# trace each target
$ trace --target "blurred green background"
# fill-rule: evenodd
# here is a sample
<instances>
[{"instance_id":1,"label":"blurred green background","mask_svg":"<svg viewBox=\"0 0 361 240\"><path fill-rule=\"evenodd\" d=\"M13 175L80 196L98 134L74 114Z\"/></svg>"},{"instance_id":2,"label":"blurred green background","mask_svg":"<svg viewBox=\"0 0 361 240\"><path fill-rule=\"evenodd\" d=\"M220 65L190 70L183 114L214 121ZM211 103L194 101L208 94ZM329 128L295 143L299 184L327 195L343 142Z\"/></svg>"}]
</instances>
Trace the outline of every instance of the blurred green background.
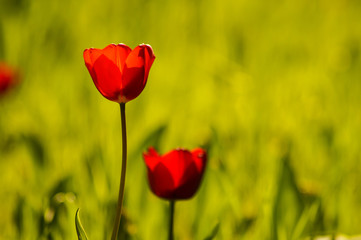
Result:
<instances>
[{"instance_id":1,"label":"blurred green background","mask_svg":"<svg viewBox=\"0 0 361 240\"><path fill-rule=\"evenodd\" d=\"M124 43L133 48L142 43L151 44L157 57L151 70L146 88L140 96L127 104L128 143L129 151L122 239L167 239L168 203L155 197L147 187L146 170L141 154L151 144L164 153L176 147L194 148L200 146L209 148L209 164L200 189L194 199L176 204L175 233L178 239L204 239L214 231L217 239L295 239L325 234L361 235L361 164L361 2L356 0L252 1L239 0L119 1L94 1L0 0L0 58L19 69L22 77L20 85L0 101L0 239L76 239L74 220L75 211L79 206L81 219L90 239L110 239L116 203L120 172L121 144L119 106L103 98L96 89L84 64L83 49L91 47L102 48L111 43Z\"/></svg>"}]
</instances>

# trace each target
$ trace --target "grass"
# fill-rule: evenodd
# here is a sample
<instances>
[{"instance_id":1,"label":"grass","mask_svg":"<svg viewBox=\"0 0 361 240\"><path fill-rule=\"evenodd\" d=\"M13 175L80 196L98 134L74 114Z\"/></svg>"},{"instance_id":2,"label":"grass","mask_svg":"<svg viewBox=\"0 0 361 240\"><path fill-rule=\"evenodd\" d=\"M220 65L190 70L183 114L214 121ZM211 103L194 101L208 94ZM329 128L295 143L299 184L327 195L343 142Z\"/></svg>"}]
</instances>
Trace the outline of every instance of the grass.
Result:
<instances>
[{"instance_id":1,"label":"grass","mask_svg":"<svg viewBox=\"0 0 361 240\"><path fill-rule=\"evenodd\" d=\"M162 153L176 147L193 148L199 146L209 146L209 164L203 183L194 199L177 204L175 220L175 234L180 239L205 239L219 223L217 239L294 239L325 234L360 235L361 214L360 163L361 110L360 106L361 84L361 31L360 4L356 1L221 1L217 0L203 1L90 1L0 0L0 57L21 70L22 84L5 98L0 99L0 213L0 239L76 239L74 220L76 209L80 208L80 217L90 239L109 239L114 215L120 170L121 144L120 119L118 105L107 100L98 93L84 65L82 51L89 47L103 48L110 43L122 42L132 47L144 42L152 45L156 56L145 90L138 98L127 105L129 158L125 198L126 219L123 233L130 239L166 239L168 204L152 195L146 183L146 169L140 154L153 144Z\"/></svg>"}]
</instances>

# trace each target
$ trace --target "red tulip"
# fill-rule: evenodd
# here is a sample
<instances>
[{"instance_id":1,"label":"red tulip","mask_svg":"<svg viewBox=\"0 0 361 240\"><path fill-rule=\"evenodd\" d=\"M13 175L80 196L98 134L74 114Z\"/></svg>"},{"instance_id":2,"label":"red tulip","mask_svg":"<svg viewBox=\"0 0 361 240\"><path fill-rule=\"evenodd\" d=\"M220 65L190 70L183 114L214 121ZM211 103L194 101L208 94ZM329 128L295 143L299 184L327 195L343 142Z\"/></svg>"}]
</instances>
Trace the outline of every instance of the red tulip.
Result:
<instances>
[{"instance_id":1,"label":"red tulip","mask_svg":"<svg viewBox=\"0 0 361 240\"><path fill-rule=\"evenodd\" d=\"M120 103L125 103L137 97L143 90L146 84L150 68L155 58L153 51L150 45L142 44L133 49L123 44L111 44L103 49L97 49L93 48L85 49L83 55L86 66L99 92L107 99Z\"/></svg>"},{"instance_id":2,"label":"red tulip","mask_svg":"<svg viewBox=\"0 0 361 240\"><path fill-rule=\"evenodd\" d=\"M157 152L153 148L149 148L148 152L143 154L144 159L148 170L148 178L150 187L154 194L162 198L172 200L187 199L192 197L198 189L204 172L207 159L206 153L203 149L197 148L190 152L190 151L182 149L176 149L160 157Z\"/></svg>"},{"instance_id":3,"label":"red tulip","mask_svg":"<svg viewBox=\"0 0 361 240\"><path fill-rule=\"evenodd\" d=\"M0 95L2 95L4 94L15 85L17 84L18 80L18 75L16 71L5 63L6 62L0 62Z\"/></svg>"}]
</instances>

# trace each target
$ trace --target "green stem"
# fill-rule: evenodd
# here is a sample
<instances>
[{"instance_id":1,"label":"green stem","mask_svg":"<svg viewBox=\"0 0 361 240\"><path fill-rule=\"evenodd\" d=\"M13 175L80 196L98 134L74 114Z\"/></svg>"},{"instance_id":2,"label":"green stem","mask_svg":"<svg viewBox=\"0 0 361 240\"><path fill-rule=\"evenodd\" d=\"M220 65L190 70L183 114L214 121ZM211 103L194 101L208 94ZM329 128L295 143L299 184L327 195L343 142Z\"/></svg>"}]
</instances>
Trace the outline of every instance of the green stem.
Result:
<instances>
[{"instance_id":1,"label":"green stem","mask_svg":"<svg viewBox=\"0 0 361 240\"><path fill-rule=\"evenodd\" d=\"M125 103L120 103L121 118L122 138L122 166L120 179L120 183L118 201L115 220L111 240L116 240L117 238L120 222L122 211L123 200L124 196L125 180L126 173L127 155L127 145L126 128L125 107Z\"/></svg>"},{"instance_id":2,"label":"green stem","mask_svg":"<svg viewBox=\"0 0 361 240\"><path fill-rule=\"evenodd\" d=\"M174 200L170 200L170 211L169 228L169 233L168 240L174 240L174 235L173 231L174 227L174 216L175 202Z\"/></svg>"}]
</instances>

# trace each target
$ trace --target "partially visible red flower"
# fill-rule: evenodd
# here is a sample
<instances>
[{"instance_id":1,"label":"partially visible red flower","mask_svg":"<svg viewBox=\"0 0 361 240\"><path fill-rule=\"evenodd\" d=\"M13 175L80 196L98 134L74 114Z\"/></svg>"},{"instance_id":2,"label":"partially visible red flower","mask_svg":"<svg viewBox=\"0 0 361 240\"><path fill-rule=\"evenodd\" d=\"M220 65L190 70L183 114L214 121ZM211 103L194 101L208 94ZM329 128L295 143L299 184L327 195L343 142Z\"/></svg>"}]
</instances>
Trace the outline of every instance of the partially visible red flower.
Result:
<instances>
[{"instance_id":1,"label":"partially visible red flower","mask_svg":"<svg viewBox=\"0 0 361 240\"><path fill-rule=\"evenodd\" d=\"M149 72L150 69L155 58L153 51L150 45L142 44L133 49L123 44L111 44L103 49L90 48L84 50L83 56L85 61L86 66L99 92L107 99L120 103L125 103L137 97L143 90L146 84Z\"/></svg>"},{"instance_id":2,"label":"partially visible red flower","mask_svg":"<svg viewBox=\"0 0 361 240\"><path fill-rule=\"evenodd\" d=\"M173 150L161 157L153 148L149 148L147 153L143 153L144 160L148 170L148 177L150 188L154 194L162 198L172 200L187 199L192 197L198 189L205 169L207 158L205 150L198 148L191 151L180 149Z\"/></svg>"},{"instance_id":3,"label":"partially visible red flower","mask_svg":"<svg viewBox=\"0 0 361 240\"><path fill-rule=\"evenodd\" d=\"M18 74L16 70L4 62L0 62L0 95L4 95L6 93L13 87L17 84L18 80Z\"/></svg>"}]
</instances>

